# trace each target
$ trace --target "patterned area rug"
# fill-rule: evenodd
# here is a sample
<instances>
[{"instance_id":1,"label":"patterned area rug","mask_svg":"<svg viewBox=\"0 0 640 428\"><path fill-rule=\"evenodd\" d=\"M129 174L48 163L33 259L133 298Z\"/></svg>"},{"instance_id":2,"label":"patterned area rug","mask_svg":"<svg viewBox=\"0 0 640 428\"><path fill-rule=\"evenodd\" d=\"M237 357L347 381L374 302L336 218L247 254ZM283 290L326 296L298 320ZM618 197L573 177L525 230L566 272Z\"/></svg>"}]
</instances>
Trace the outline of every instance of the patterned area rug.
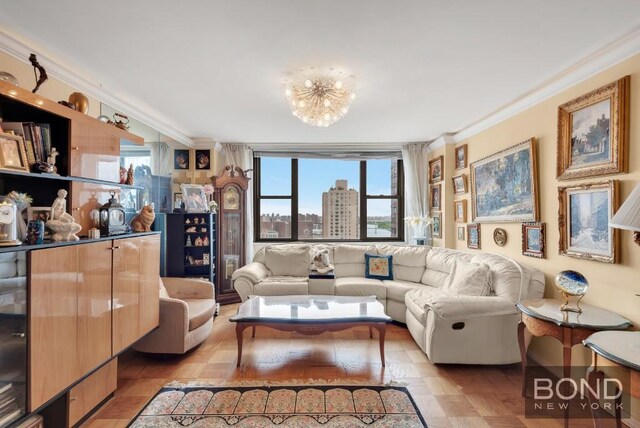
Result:
<instances>
[{"instance_id":1,"label":"patterned area rug","mask_svg":"<svg viewBox=\"0 0 640 428\"><path fill-rule=\"evenodd\" d=\"M193 428L210 427L323 427L331 428L354 427L388 427L401 428L426 427L424 420L407 388L396 386L349 385L279 385L275 386L227 386L223 387L205 386L168 386L161 389L129 426L134 427L189 427Z\"/></svg>"}]
</instances>

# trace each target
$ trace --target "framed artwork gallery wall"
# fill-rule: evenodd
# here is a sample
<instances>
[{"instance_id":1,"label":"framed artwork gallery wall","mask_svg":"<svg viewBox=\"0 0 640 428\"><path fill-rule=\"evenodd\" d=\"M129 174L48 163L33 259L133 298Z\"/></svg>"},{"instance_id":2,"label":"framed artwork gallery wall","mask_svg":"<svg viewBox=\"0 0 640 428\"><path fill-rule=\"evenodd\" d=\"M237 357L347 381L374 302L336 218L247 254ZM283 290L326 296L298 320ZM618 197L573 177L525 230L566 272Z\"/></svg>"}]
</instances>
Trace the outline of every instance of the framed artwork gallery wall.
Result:
<instances>
[{"instance_id":1,"label":"framed artwork gallery wall","mask_svg":"<svg viewBox=\"0 0 640 428\"><path fill-rule=\"evenodd\" d=\"M569 187L564 196L593 189L594 183L614 183L594 190L615 189L617 201L614 211L626 198L640 180L640 54L636 54L600 73L464 140L452 143L453 149L467 144L467 160L470 166L497 153L532 138L536 140L538 217L535 221L544 226L545 246L544 257L524 256L521 239L524 221L515 222L481 222L482 236L481 251L503 254L529 266L542 270L546 278L546 297L559 297L553 285L553 277L562 270L573 269L583 274L591 284L583 301L619 313L640 326L640 301L637 274L640 268L640 248L633 241L632 231L617 231L617 246L613 257L576 257L571 248L561 248L560 242L562 230L559 223L559 189ZM567 168L574 175L567 177L557 177L565 171L558 171L559 107L625 78L624 85L628 85L629 106L628 135L628 147L620 164L619 172L612 166L607 174L591 175L589 170L582 176ZM562 353L556 342L535 338L530 348L530 354L545 364L559 365ZM449 182L443 188L442 199L453 198L457 201L467 199L469 208L467 224L471 224L471 192L463 195L453 195L453 185ZM491 238L496 228L503 228L509 236L506 245L500 248ZM589 365L589 353L576 346L574 350L574 363ZM432 157L445 155L445 164L449 165L447 158L450 152L452 165L455 152L447 147L433 150ZM454 239L446 241L445 246L469 251L466 240ZM594 158L595 148L588 148L577 155ZM632 405L635 410L634 418L640 421L640 402ZM464 169L456 171L454 175L472 172ZM606 104L593 98L602 105L594 107L594 111ZM602 112L596 111L598 119L602 120ZM572 214L565 204L564 208L567 215ZM461 227L465 224L457 222L454 226ZM448 217L442 222L454 220ZM596 198L587 194L589 200Z\"/></svg>"}]
</instances>

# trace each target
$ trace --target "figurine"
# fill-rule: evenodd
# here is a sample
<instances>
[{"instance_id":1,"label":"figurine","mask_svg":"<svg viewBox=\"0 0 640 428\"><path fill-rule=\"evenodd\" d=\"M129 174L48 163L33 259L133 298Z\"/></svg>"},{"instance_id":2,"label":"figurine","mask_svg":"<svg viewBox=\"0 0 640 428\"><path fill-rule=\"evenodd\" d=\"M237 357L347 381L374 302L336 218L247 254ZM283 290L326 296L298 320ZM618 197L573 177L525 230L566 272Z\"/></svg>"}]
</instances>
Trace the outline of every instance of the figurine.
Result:
<instances>
[{"instance_id":1,"label":"figurine","mask_svg":"<svg viewBox=\"0 0 640 428\"><path fill-rule=\"evenodd\" d=\"M29 57L29 60L34 68L34 75L36 75L37 79L35 88L32 91L32 93L36 93L39 88L40 88L41 84L45 82L48 78L46 71L44 67L40 65L35 54L31 53ZM37 76L36 70L39 71L40 75L38 78Z\"/></svg>"},{"instance_id":2,"label":"figurine","mask_svg":"<svg viewBox=\"0 0 640 428\"><path fill-rule=\"evenodd\" d=\"M125 184L127 180L127 169L123 167L120 167L119 172L119 183L121 184Z\"/></svg>"},{"instance_id":3,"label":"figurine","mask_svg":"<svg viewBox=\"0 0 640 428\"><path fill-rule=\"evenodd\" d=\"M186 232L189 233L195 233L196 231L196 230L195 226L191 227L190 227L186 229Z\"/></svg>"},{"instance_id":4,"label":"figurine","mask_svg":"<svg viewBox=\"0 0 640 428\"><path fill-rule=\"evenodd\" d=\"M194 246L201 247L203 246L203 241L201 237L198 237L195 239Z\"/></svg>"},{"instance_id":5,"label":"figurine","mask_svg":"<svg viewBox=\"0 0 640 428\"><path fill-rule=\"evenodd\" d=\"M47 173L48 172L53 174L57 174L57 168L55 165L57 156L61 155L60 154L55 147L52 147L47 158L47 163L49 166Z\"/></svg>"},{"instance_id":6,"label":"figurine","mask_svg":"<svg viewBox=\"0 0 640 428\"><path fill-rule=\"evenodd\" d=\"M194 224L197 224L195 225L199 224L199 220L196 216L196 218L194 218Z\"/></svg>"},{"instance_id":7,"label":"figurine","mask_svg":"<svg viewBox=\"0 0 640 428\"><path fill-rule=\"evenodd\" d=\"M133 164L131 164L127 172L127 176L126 179L125 184L129 185L133 185L134 183L134 171Z\"/></svg>"},{"instance_id":8,"label":"figurine","mask_svg":"<svg viewBox=\"0 0 640 428\"><path fill-rule=\"evenodd\" d=\"M54 232L52 236L52 241L75 241L80 240L76 234L82 229L81 225L77 224L72 216L66 212L66 202L67 190L61 189L57 192L58 197L54 201L51 207L50 214L50 219L46 222L46 226Z\"/></svg>"},{"instance_id":9,"label":"figurine","mask_svg":"<svg viewBox=\"0 0 640 428\"><path fill-rule=\"evenodd\" d=\"M128 131L129 129L128 122L129 124L129 118L125 115L118 113L114 113L113 117L114 119L114 125L119 128L123 130Z\"/></svg>"},{"instance_id":10,"label":"figurine","mask_svg":"<svg viewBox=\"0 0 640 428\"><path fill-rule=\"evenodd\" d=\"M205 236L203 240L203 246L208 246L209 244L209 240L207 236Z\"/></svg>"},{"instance_id":11,"label":"figurine","mask_svg":"<svg viewBox=\"0 0 640 428\"><path fill-rule=\"evenodd\" d=\"M131 227L134 232L151 232L151 226L155 219L155 214L154 209L152 205L145 205L135 217L131 221Z\"/></svg>"},{"instance_id":12,"label":"figurine","mask_svg":"<svg viewBox=\"0 0 640 428\"><path fill-rule=\"evenodd\" d=\"M189 247L192 246L192 241L190 236L188 236L187 239L185 246Z\"/></svg>"}]
</instances>

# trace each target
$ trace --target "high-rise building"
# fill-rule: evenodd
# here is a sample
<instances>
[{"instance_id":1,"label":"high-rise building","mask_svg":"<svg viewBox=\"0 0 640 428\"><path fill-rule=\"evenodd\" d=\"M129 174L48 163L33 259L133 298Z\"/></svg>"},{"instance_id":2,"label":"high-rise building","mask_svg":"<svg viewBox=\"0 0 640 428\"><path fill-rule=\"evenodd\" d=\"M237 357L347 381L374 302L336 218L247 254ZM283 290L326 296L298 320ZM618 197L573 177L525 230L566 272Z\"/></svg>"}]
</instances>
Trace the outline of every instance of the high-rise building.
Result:
<instances>
[{"instance_id":1,"label":"high-rise building","mask_svg":"<svg viewBox=\"0 0 640 428\"><path fill-rule=\"evenodd\" d=\"M359 215L359 199L358 192L354 189L348 189L348 180L336 180L335 186L328 191L323 193L322 202L322 237L325 239L359 239L359 227L358 223Z\"/></svg>"},{"instance_id":2,"label":"high-rise building","mask_svg":"<svg viewBox=\"0 0 640 428\"><path fill-rule=\"evenodd\" d=\"M391 199L391 217L390 221L391 235L393 238L398 236L398 199ZM392 191L397 189L398 178L397 173L398 175L397 163L396 159L392 159L391 164L391 187ZM404 223L401 224L404 226Z\"/></svg>"}]
</instances>

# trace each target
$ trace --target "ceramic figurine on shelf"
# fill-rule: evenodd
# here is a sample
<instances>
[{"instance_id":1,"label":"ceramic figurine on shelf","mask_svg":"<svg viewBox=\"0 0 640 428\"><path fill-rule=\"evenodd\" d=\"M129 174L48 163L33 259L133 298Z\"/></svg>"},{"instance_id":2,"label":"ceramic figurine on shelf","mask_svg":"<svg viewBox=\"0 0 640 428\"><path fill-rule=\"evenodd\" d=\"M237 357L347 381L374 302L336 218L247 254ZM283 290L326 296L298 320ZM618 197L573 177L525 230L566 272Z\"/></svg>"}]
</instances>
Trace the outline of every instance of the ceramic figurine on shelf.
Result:
<instances>
[{"instance_id":1,"label":"ceramic figurine on shelf","mask_svg":"<svg viewBox=\"0 0 640 428\"><path fill-rule=\"evenodd\" d=\"M197 237L194 242L194 245L198 247L204 246L203 245L203 241L201 237Z\"/></svg>"},{"instance_id":2,"label":"ceramic figurine on shelf","mask_svg":"<svg viewBox=\"0 0 640 428\"><path fill-rule=\"evenodd\" d=\"M194 224L197 224L195 225L199 224L199 220L196 216L196 218L194 218Z\"/></svg>"},{"instance_id":3,"label":"ceramic figurine on shelf","mask_svg":"<svg viewBox=\"0 0 640 428\"><path fill-rule=\"evenodd\" d=\"M200 224L206 224L206 220L204 217L202 219L201 217Z\"/></svg>"},{"instance_id":4,"label":"ceramic figurine on shelf","mask_svg":"<svg viewBox=\"0 0 640 428\"><path fill-rule=\"evenodd\" d=\"M43 243L44 237L44 233L45 229L44 222L40 219L30 220L27 227L27 231L26 242L30 245L38 245Z\"/></svg>"},{"instance_id":5,"label":"ceramic figurine on shelf","mask_svg":"<svg viewBox=\"0 0 640 428\"><path fill-rule=\"evenodd\" d=\"M135 217L131 221L131 227L134 232L150 232L152 223L155 219L155 214L154 209L152 205L145 205Z\"/></svg>"},{"instance_id":6,"label":"ceramic figurine on shelf","mask_svg":"<svg viewBox=\"0 0 640 428\"><path fill-rule=\"evenodd\" d=\"M186 242L185 246L189 247L192 246L192 241L190 236L188 236Z\"/></svg>"},{"instance_id":7,"label":"ceramic figurine on shelf","mask_svg":"<svg viewBox=\"0 0 640 428\"><path fill-rule=\"evenodd\" d=\"M190 219L187 218L185 221L185 224L190 225L191 223Z\"/></svg>"},{"instance_id":8,"label":"ceramic figurine on shelf","mask_svg":"<svg viewBox=\"0 0 640 428\"><path fill-rule=\"evenodd\" d=\"M75 241L79 240L77 234L82 228L71 215L66 212L66 201L67 191L61 188L58 192L58 196L54 201L51 207L50 214L50 218L45 225L54 232L52 236L52 241Z\"/></svg>"},{"instance_id":9,"label":"ceramic figurine on shelf","mask_svg":"<svg viewBox=\"0 0 640 428\"><path fill-rule=\"evenodd\" d=\"M57 156L61 155L60 154L55 147L52 147L48 155L47 159L47 163L49 167L49 171L48 172L53 174L57 174L57 168L55 165Z\"/></svg>"},{"instance_id":10,"label":"ceramic figurine on shelf","mask_svg":"<svg viewBox=\"0 0 640 428\"><path fill-rule=\"evenodd\" d=\"M122 184L126 184L127 178L127 169L123 167L120 167L119 172L119 183Z\"/></svg>"},{"instance_id":11,"label":"ceramic figurine on shelf","mask_svg":"<svg viewBox=\"0 0 640 428\"><path fill-rule=\"evenodd\" d=\"M130 166L127 172L127 176L126 179L125 184L130 185L134 185L134 171L133 164L130 164Z\"/></svg>"},{"instance_id":12,"label":"ceramic figurine on shelf","mask_svg":"<svg viewBox=\"0 0 640 428\"><path fill-rule=\"evenodd\" d=\"M206 227L202 227L201 230L202 233L206 233L207 232L207 228Z\"/></svg>"},{"instance_id":13,"label":"ceramic figurine on shelf","mask_svg":"<svg viewBox=\"0 0 640 428\"><path fill-rule=\"evenodd\" d=\"M208 253L204 253L206 254L203 254L203 264L205 265L209 265L210 263L210 257Z\"/></svg>"},{"instance_id":14,"label":"ceramic figurine on shelf","mask_svg":"<svg viewBox=\"0 0 640 428\"><path fill-rule=\"evenodd\" d=\"M205 236L203 240L203 246L208 246L209 244L209 240L207 236Z\"/></svg>"},{"instance_id":15,"label":"ceramic figurine on shelf","mask_svg":"<svg viewBox=\"0 0 640 428\"><path fill-rule=\"evenodd\" d=\"M195 225L194 227L190 227L186 229L186 232L189 233L195 233L196 231Z\"/></svg>"}]
</instances>

